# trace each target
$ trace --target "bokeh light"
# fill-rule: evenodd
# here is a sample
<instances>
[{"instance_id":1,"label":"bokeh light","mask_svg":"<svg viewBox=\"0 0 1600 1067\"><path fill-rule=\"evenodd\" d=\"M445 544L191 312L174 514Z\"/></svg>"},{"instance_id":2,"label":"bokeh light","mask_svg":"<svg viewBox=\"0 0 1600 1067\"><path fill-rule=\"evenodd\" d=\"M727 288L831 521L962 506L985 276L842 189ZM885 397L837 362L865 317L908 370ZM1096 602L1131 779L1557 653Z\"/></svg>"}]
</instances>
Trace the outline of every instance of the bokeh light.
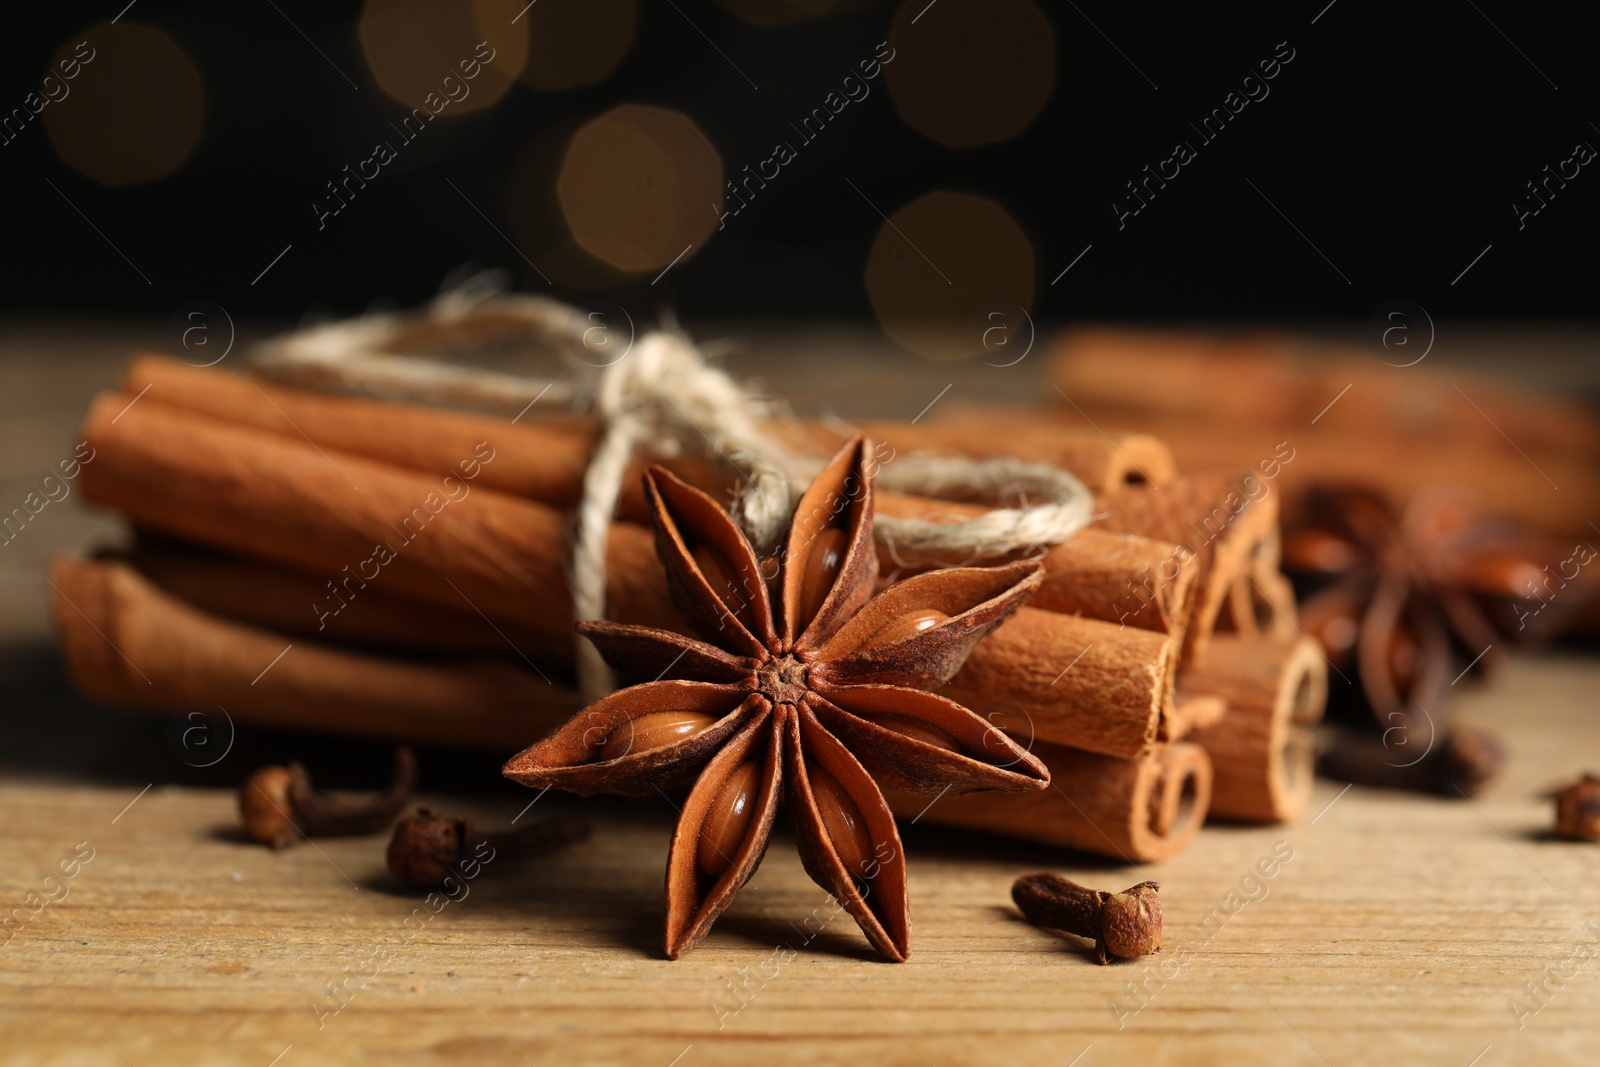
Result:
<instances>
[{"instance_id":1,"label":"bokeh light","mask_svg":"<svg viewBox=\"0 0 1600 1067\"><path fill-rule=\"evenodd\" d=\"M546 277L568 291L583 293L611 290L634 276L601 262L576 244L564 219L555 186L569 144L580 123L568 120L543 129L519 150L506 186L506 215L518 247L538 265L538 271L526 270L523 283L530 288L544 287Z\"/></svg>"},{"instance_id":2,"label":"bokeh light","mask_svg":"<svg viewBox=\"0 0 1600 1067\"><path fill-rule=\"evenodd\" d=\"M581 126L567 147L556 182L558 201L569 232L579 247L618 270L636 272L661 268L682 256L686 259L705 241L718 222L722 202L723 164L715 148L690 118L670 109L632 104L618 106Z\"/></svg>"},{"instance_id":3,"label":"bokeh light","mask_svg":"<svg viewBox=\"0 0 1600 1067\"><path fill-rule=\"evenodd\" d=\"M471 113L491 106L503 96L524 69L530 51L527 18L512 22L524 5L514 0L366 0L358 24L358 37L374 81L391 96L409 108L424 108L443 117Z\"/></svg>"},{"instance_id":4,"label":"bokeh light","mask_svg":"<svg viewBox=\"0 0 1600 1067\"><path fill-rule=\"evenodd\" d=\"M523 19L529 23L530 50L521 78L525 84L539 91L559 91L598 83L613 71L634 42L638 18L637 0L541 0L528 9Z\"/></svg>"},{"instance_id":5,"label":"bokeh light","mask_svg":"<svg viewBox=\"0 0 1600 1067\"><path fill-rule=\"evenodd\" d=\"M203 85L196 66L172 37L160 30L126 20L97 25L65 42L53 55L42 95L55 98L43 106L41 117L57 157L76 171L107 186L125 186L161 179L176 171L189 157L202 135L205 113Z\"/></svg>"},{"instance_id":6,"label":"bokeh light","mask_svg":"<svg viewBox=\"0 0 1600 1067\"><path fill-rule=\"evenodd\" d=\"M899 344L927 358L942 361L972 358L1001 350L992 331L997 326L1013 331L1032 306L1034 286L1034 252L1026 235L1006 211L990 199L968 194L936 190L899 209L877 230L864 277L874 310L885 333Z\"/></svg>"},{"instance_id":7,"label":"bokeh light","mask_svg":"<svg viewBox=\"0 0 1600 1067\"><path fill-rule=\"evenodd\" d=\"M1055 31L1033 0L986 0L982 3L947 3L928 8L925 0L907 0L897 11L888 36L895 58L884 66L886 83L900 117L911 127L946 146L960 148L989 144L1017 136L1032 122L1052 94L1055 75Z\"/></svg>"}]
</instances>

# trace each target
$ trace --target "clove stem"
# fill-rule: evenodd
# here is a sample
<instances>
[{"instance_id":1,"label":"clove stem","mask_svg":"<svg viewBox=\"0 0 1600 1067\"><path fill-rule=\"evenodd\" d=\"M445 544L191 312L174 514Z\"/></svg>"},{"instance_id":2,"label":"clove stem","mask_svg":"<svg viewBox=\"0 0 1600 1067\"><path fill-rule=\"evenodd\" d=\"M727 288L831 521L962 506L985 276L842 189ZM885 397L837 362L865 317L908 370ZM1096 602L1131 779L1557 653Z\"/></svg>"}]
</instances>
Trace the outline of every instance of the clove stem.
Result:
<instances>
[{"instance_id":1,"label":"clove stem","mask_svg":"<svg viewBox=\"0 0 1600 1067\"><path fill-rule=\"evenodd\" d=\"M1380 740L1365 735L1347 734L1338 738L1319 760L1318 771L1324 776L1372 787L1431 793L1452 797L1477 795L1499 771L1505 760L1505 748L1493 733L1471 726L1458 725L1421 757L1409 756L1405 748L1385 746Z\"/></svg>"},{"instance_id":2,"label":"clove stem","mask_svg":"<svg viewBox=\"0 0 1600 1067\"><path fill-rule=\"evenodd\" d=\"M1054 874L1042 873L1018 878L1011 891L1014 902L1030 923L1095 940L1098 962L1106 965L1112 956L1129 959L1160 950L1162 929L1162 911L1158 894L1160 884L1145 880L1117 894L1088 888Z\"/></svg>"},{"instance_id":3,"label":"clove stem","mask_svg":"<svg viewBox=\"0 0 1600 1067\"><path fill-rule=\"evenodd\" d=\"M408 746L397 746L394 756L394 773L390 786L379 797L363 801L349 801L317 792L307 769L297 761L287 766L272 765L255 770L239 788L238 801L245 830L250 837L281 850L293 842L296 836L315 837L360 835L378 832L391 825L415 789L417 769L414 753Z\"/></svg>"},{"instance_id":4,"label":"clove stem","mask_svg":"<svg viewBox=\"0 0 1600 1067\"><path fill-rule=\"evenodd\" d=\"M502 856L512 859L553 853L568 844L588 838L591 827L585 818L575 816L554 818L501 833L475 834L470 822L441 816L424 807L396 824L387 853L388 868L401 881L420 887L436 887L466 862L485 863ZM480 851L485 845L493 851L486 858Z\"/></svg>"}]
</instances>

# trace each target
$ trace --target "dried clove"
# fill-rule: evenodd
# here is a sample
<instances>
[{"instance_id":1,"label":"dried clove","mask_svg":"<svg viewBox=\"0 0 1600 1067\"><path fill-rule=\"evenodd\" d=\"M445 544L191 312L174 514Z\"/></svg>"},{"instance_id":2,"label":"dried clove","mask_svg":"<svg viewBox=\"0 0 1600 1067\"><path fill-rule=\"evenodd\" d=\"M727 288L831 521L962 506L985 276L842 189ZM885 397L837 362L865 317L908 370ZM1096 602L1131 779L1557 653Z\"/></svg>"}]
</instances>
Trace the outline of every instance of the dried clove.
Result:
<instances>
[{"instance_id":1,"label":"dried clove","mask_svg":"<svg viewBox=\"0 0 1600 1067\"><path fill-rule=\"evenodd\" d=\"M1379 739L1361 735L1343 735L1319 759L1318 772L1324 776L1371 787L1434 793L1451 797L1477 795L1500 770L1507 755L1496 734L1476 727L1459 725L1420 757L1407 759L1404 748L1386 746Z\"/></svg>"},{"instance_id":2,"label":"dried clove","mask_svg":"<svg viewBox=\"0 0 1600 1067\"><path fill-rule=\"evenodd\" d=\"M309 772L297 761L286 766L270 765L253 772L239 788L238 801L244 829L251 838L279 850L290 845L297 834L307 837L348 836L380 832L391 824L408 801L416 785L416 759L407 745L395 748L393 778L386 792L366 802L343 800L316 791Z\"/></svg>"},{"instance_id":3,"label":"dried clove","mask_svg":"<svg viewBox=\"0 0 1600 1067\"><path fill-rule=\"evenodd\" d=\"M446 878L470 864L474 868L467 877L476 877L477 866L504 855L513 858L548 854L590 835L590 824L581 817L555 818L503 833L475 834L469 821L439 816L425 806L396 825L387 850L387 865L396 878L413 886L431 888L443 884ZM482 853L485 846L490 850L487 856Z\"/></svg>"},{"instance_id":4,"label":"dried clove","mask_svg":"<svg viewBox=\"0 0 1600 1067\"><path fill-rule=\"evenodd\" d=\"M1012 888L1012 899L1025 918L1032 924L1095 940L1098 962L1106 965L1112 956L1129 959L1161 950L1162 916L1158 882L1144 881L1116 894L1088 888L1056 875L1043 873L1018 878Z\"/></svg>"},{"instance_id":5,"label":"dried clove","mask_svg":"<svg viewBox=\"0 0 1600 1067\"><path fill-rule=\"evenodd\" d=\"M1555 827L1558 836L1575 841L1600 841L1600 776L1587 772L1576 782L1555 794L1556 804Z\"/></svg>"}]
</instances>

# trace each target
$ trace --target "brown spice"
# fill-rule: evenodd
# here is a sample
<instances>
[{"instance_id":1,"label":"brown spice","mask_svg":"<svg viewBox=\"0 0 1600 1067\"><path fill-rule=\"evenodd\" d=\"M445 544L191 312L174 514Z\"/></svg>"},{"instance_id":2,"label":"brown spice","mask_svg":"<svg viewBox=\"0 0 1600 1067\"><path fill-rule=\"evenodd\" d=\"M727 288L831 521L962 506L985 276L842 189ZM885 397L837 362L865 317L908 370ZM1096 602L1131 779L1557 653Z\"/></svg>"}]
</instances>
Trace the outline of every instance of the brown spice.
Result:
<instances>
[{"instance_id":1,"label":"brown spice","mask_svg":"<svg viewBox=\"0 0 1600 1067\"><path fill-rule=\"evenodd\" d=\"M1581 779L1556 794L1556 806L1555 826L1557 834L1566 839L1578 841L1600 841L1600 776L1587 772Z\"/></svg>"},{"instance_id":2,"label":"brown spice","mask_svg":"<svg viewBox=\"0 0 1600 1067\"><path fill-rule=\"evenodd\" d=\"M1041 580L1037 563L940 570L906 580L872 597L878 561L871 542L873 503L870 451L858 437L834 458L798 502L771 587L749 541L715 500L657 467L646 476L659 550L679 610L703 638L609 622L580 623L579 628L621 672L654 681L619 691L588 707L564 727L507 762L505 775L532 787L645 795L692 778L668 859L666 953L674 959L702 939L762 860L781 799L787 806L806 871L850 912L874 946L897 962L910 952L905 857L879 783L929 795L978 790L1026 791L1044 788L1050 776L1042 763L972 711L928 691L949 681L978 642L1014 613Z\"/></svg>"},{"instance_id":3,"label":"brown spice","mask_svg":"<svg viewBox=\"0 0 1600 1067\"><path fill-rule=\"evenodd\" d=\"M503 833L477 834L469 821L449 818L422 807L396 824L386 855L388 868L401 882L428 889L442 884L451 874L465 872L467 877L475 877L480 866L498 858L520 858L549 854L570 843L588 838L591 829L586 819L579 817L558 817Z\"/></svg>"},{"instance_id":4,"label":"brown spice","mask_svg":"<svg viewBox=\"0 0 1600 1067\"><path fill-rule=\"evenodd\" d=\"M1456 726L1421 757L1411 757L1411 742L1387 745L1371 736L1343 733L1319 759L1317 770L1323 776L1371 787L1435 793L1449 797L1477 795L1498 773L1506 759L1505 748L1493 732L1470 726Z\"/></svg>"},{"instance_id":5,"label":"brown spice","mask_svg":"<svg viewBox=\"0 0 1600 1067\"><path fill-rule=\"evenodd\" d=\"M286 766L270 765L253 772L238 789L238 802L245 832L253 839L280 850L291 844L297 834L307 837L347 836L377 833L391 824L409 799L416 783L416 760L411 748L401 745L395 749L395 769L390 787L378 797L366 802L345 801L316 791L309 773L298 761Z\"/></svg>"},{"instance_id":6,"label":"brown spice","mask_svg":"<svg viewBox=\"0 0 1600 1067\"><path fill-rule=\"evenodd\" d=\"M1401 512L1371 489L1319 487L1309 495L1306 522L1284 532L1283 567L1305 580L1325 583L1302 602L1299 625L1306 634L1320 640L1335 668L1354 666L1364 698L1381 729L1417 726L1417 708L1438 709L1455 673L1455 645L1472 658L1467 670L1491 671L1503 657L1500 646L1523 630L1507 609L1526 599L1552 547L1512 525L1486 515L1474 499L1454 490L1436 489L1418 492Z\"/></svg>"},{"instance_id":7,"label":"brown spice","mask_svg":"<svg viewBox=\"0 0 1600 1067\"><path fill-rule=\"evenodd\" d=\"M1144 881L1118 893L1090 889L1054 874L1042 873L1018 878L1012 888L1012 899L1029 923L1095 940L1098 961L1105 965L1113 957L1131 959L1161 950L1162 915L1158 882Z\"/></svg>"}]
</instances>

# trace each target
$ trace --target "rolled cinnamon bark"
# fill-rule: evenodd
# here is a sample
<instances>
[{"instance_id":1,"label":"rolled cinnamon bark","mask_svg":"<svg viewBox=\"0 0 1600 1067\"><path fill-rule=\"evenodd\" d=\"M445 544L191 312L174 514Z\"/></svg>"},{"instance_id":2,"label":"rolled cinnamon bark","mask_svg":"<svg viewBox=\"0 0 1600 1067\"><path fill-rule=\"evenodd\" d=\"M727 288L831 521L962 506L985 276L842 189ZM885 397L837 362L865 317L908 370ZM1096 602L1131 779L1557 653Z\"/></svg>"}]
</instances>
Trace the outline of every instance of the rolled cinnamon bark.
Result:
<instances>
[{"instance_id":1,"label":"rolled cinnamon bark","mask_svg":"<svg viewBox=\"0 0 1600 1067\"><path fill-rule=\"evenodd\" d=\"M148 398L237 425L289 436L416 470L445 473L480 440L490 440L507 462L482 474L485 486L566 509L576 504L598 431L591 422L565 414L533 412L515 424L489 417L405 404L297 390L247 376L196 368L170 357L141 352L130 362L122 381L123 391L135 396L149 386ZM947 425L928 428L895 423L871 423L866 431L893 435L896 448L982 456L1013 455L1060 465L1096 489L1115 488L1132 480L1171 481L1174 469L1170 453L1160 441L1136 433L1111 438L1042 424L1021 437L1006 438ZM799 447L827 455L838 448L840 434L819 423L796 423L772 427ZM675 472L704 488L724 491L736 484L736 476L726 467L680 458L670 462ZM624 481L619 516L642 522L647 514L637 476L642 460Z\"/></svg>"},{"instance_id":2,"label":"rolled cinnamon bark","mask_svg":"<svg viewBox=\"0 0 1600 1067\"><path fill-rule=\"evenodd\" d=\"M1045 549L1039 558L1045 569L1044 581L1028 602L1033 608L1088 617L1169 634L1181 641L1188 620L1199 566L1197 559L1166 542L1090 526L1068 541ZM935 521L963 521L985 512L984 507L879 491L874 497L878 514ZM960 565L972 562L969 558L911 553L888 544L879 544L880 573L907 575L934 565Z\"/></svg>"},{"instance_id":3,"label":"rolled cinnamon bark","mask_svg":"<svg viewBox=\"0 0 1600 1067\"><path fill-rule=\"evenodd\" d=\"M224 422L292 438L409 470L454 475L459 461L486 440L496 452L495 463L481 467L479 486L526 498L564 511L576 506L582 495L585 472L599 433L593 421L562 412L532 410L515 421L446 409L290 388L252 376L197 368L168 356L140 352L131 359L122 379L122 390L132 397L148 387L147 399ZM649 522L641 476L649 460L636 457L623 479L617 514L633 522ZM684 456L670 461L675 473L707 489L727 490L738 481L734 472Z\"/></svg>"},{"instance_id":4,"label":"rolled cinnamon bark","mask_svg":"<svg viewBox=\"0 0 1600 1067\"><path fill-rule=\"evenodd\" d=\"M282 635L205 613L156 588L125 563L59 558L52 562L53 608L62 652L75 683L90 697L113 706L164 712L193 704L218 705L236 722L443 745L511 749L552 730L579 708L574 694L505 663L427 665L329 648L311 640L287 642ZM1188 845L1204 819L1212 785L1205 753L1193 745L1163 746L1147 758L1125 761L1037 742L1032 749L1050 766L1057 789L1028 795L943 796L929 809L926 797L891 797L898 815L1084 849L1134 863L1162 859Z\"/></svg>"},{"instance_id":5,"label":"rolled cinnamon bark","mask_svg":"<svg viewBox=\"0 0 1600 1067\"><path fill-rule=\"evenodd\" d=\"M1396 373L1396 365L1421 356L1421 339L1414 353L1396 347L1381 360L1369 349L1261 332L1239 335L1085 327L1068 332L1054 342L1050 355L1052 381L1085 408L1195 416L1223 423L1232 421L1258 425L1269 421L1304 428L1343 390L1340 416L1377 433L1407 430L1418 441L1457 437L1502 449L1501 432L1527 450L1562 452L1600 450L1600 421L1592 410L1558 397L1522 390L1501 379L1437 371L1428 363ZM1399 336L1424 324L1401 322ZM1225 460L1228 465L1253 462L1256 457ZM1459 399L1453 381L1473 403ZM1052 390L1045 397L1060 400Z\"/></svg>"},{"instance_id":6,"label":"rolled cinnamon bark","mask_svg":"<svg viewBox=\"0 0 1600 1067\"><path fill-rule=\"evenodd\" d=\"M1284 515L1298 515L1306 490L1317 484L1360 484L1381 491L1397 509L1425 487L1444 484L1471 487L1517 523L1555 536L1585 535L1593 518L1590 502L1600 497L1600 419L1593 410L1556 397L1511 389L1505 381L1433 374L1426 364L1397 371L1363 350L1346 358L1300 358L1305 343L1282 337L1245 338L1091 329L1070 333L1058 344L1052 373L1082 408L1106 428L1133 425L1166 441L1189 469L1244 467L1280 460Z\"/></svg>"},{"instance_id":7,"label":"rolled cinnamon bark","mask_svg":"<svg viewBox=\"0 0 1600 1067\"><path fill-rule=\"evenodd\" d=\"M1177 572L1181 555L1193 555L1197 569L1193 609L1184 635L1183 662L1202 660L1219 616L1238 577L1248 572L1256 551L1276 537L1277 499L1259 476L1221 472L1186 475L1168 486L1130 486L1096 498L1101 527L1109 531L1135 534L1179 546L1183 552L1158 570L1157 581L1164 581Z\"/></svg>"},{"instance_id":8,"label":"rolled cinnamon bark","mask_svg":"<svg viewBox=\"0 0 1600 1067\"><path fill-rule=\"evenodd\" d=\"M79 482L88 500L117 509L139 525L197 543L288 566L334 583L334 597L305 607L317 621L343 602L355 602L368 587L523 627L539 644L518 650L533 660L567 662L573 651L571 597L564 568L566 518L550 507L473 485L476 475L500 458L493 446L468 452L456 460L455 473L422 474L265 432L230 426L157 403L111 395L96 398L82 433L96 451L95 462L84 466ZM652 625L679 625L648 530L619 524L610 539L608 595L613 618Z\"/></svg>"},{"instance_id":9,"label":"rolled cinnamon bark","mask_svg":"<svg viewBox=\"0 0 1600 1067\"><path fill-rule=\"evenodd\" d=\"M1220 722L1226 714L1228 705L1222 698L1214 695L1193 692L1180 689L1175 694L1170 709L1164 717L1158 739L1164 742L1184 739L1197 730Z\"/></svg>"},{"instance_id":10,"label":"rolled cinnamon bark","mask_svg":"<svg viewBox=\"0 0 1600 1067\"><path fill-rule=\"evenodd\" d=\"M1239 574L1228 589L1226 604L1218 616L1214 629L1214 634L1230 632L1247 637L1259 636L1264 622L1257 610L1257 601L1254 595L1249 574Z\"/></svg>"},{"instance_id":11,"label":"rolled cinnamon bark","mask_svg":"<svg viewBox=\"0 0 1600 1067\"><path fill-rule=\"evenodd\" d=\"M540 637L510 622L496 624L469 610L456 611L412 599L388 595L373 587L345 600L330 591L328 582L303 573L141 533L136 547L129 551L106 554L103 558L127 564L159 589L209 614L286 633L312 637L326 643L431 656L460 655L507 657L522 662L517 649L537 647ZM318 618L309 605L323 605L326 613ZM542 665L554 675L554 665Z\"/></svg>"},{"instance_id":12,"label":"rolled cinnamon bark","mask_svg":"<svg viewBox=\"0 0 1600 1067\"><path fill-rule=\"evenodd\" d=\"M1263 634L1286 639L1296 634L1298 625L1298 608L1292 583L1280 570L1282 545L1281 530L1274 528L1256 546L1246 570L1236 576L1228 594L1228 602L1217 618L1214 632L1254 636Z\"/></svg>"},{"instance_id":13,"label":"rolled cinnamon bark","mask_svg":"<svg viewBox=\"0 0 1600 1067\"><path fill-rule=\"evenodd\" d=\"M1187 739L1205 748L1216 770L1211 810L1215 814L1244 821L1266 823L1291 821L1302 813L1312 793L1313 754L1310 728L1321 718L1327 699L1327 667L1322 654L1307 639L1216 635L1203 665L1183 668L1179 681L1184 691L1221 697L1228 707L1220 721L1190 732Z\"/></svg>"},{"instance_id":14,"label":"rolled cinnamon bark","mask_svg":"<svg viewBox=\"0 0 1600 1067\"><path fill-rule=\"evenodd\" d=\"M944 692L1014 734L1126 759L1145 754L1158 739L1164 714L1171 704L1178 648L1170 635L1026 607L980 642Z\"/></svg>"},{"instance_id":15,"label":"rolled cinnamon bark","mask_svg":"<svg viewBox=\"0 0 1600 1067\"><path fill-rule=\"evenodd\" d=\"M495 461L480 472L478 484L564 509L574 506L582 495L582 477L598 435L593 423L568 417L551 424L530 416L517 422L437 408L298 390L242 374L197 368L171 357L138 352L125 369L120 388L131 397L148 388L145 399L204 415L230 424L306 440L324 447L418 471L459 476L458 461L473 454L479 442L488 440L496 452Z\"/></svg>"},{"instance_id":16,"label":"rolled cinnamon bark","mask_svg":"<svg viewBox=\"0 0 1600 1067\"><path fill-rule=\"evenodd\" d=\"M1286 639L1295 634L1298 623L1298 608L1292 583L1280 572L1257 566L1246 579L1249 589L1251 605L1257 618L1260 632L1270 636Z\"/></svg>"},{"instance_id":17,"label":"rolled cinnamon bark","mask_svg":"<svg viewBox=\"0 0 1600 1067\"><path fill-rule=\"evenodd\" d=\"M161 591L123 563L57 557L52 563L53 607L59 643L70 674L83 693L112 706L165 712L191 704L219 705L234 722L442 745L492 747L510 751L546 733L579 709L575 696L528 671L500 662L427 665L336 649L229 621L201 611Z\"/></svg>"},{"instance_id":18,"label":"rolled cinnamon bark","mask_svg":"<svg viewBox=\"0 0 1600 1067\"><path fill-rule=\"evenodd\" d=\"M893 811L902 818L985 831L1084 850L1135 864L1165 859L1188 846L1205 820L1212 794L1212 770L1205 752L1196 745L1181 743L1163 746L1142 759L1124 760L1037 742L1030 750L1050 768L1053 788L1024 794L970 794L941 796L930 805L928 798L890 792L886 795Z\"/></svg>"},{"instance_id":19,"label":"rolled cinnamon bark","mask_svg":"<svg viewBox=\"0 0 1600 1067\"><path fill-rule=\"evenodd\" d=\"M1075 402L1088 408L1159 412L1209 412L1217 419L1295 417L1302 399L1291 360L1274 358L1281 343L1261 333L1226 336L1195 332L1153 331L1087 325L1061 334L1049 348L1051 382ZM1050 402L1061 402L1052 389L1043 393ZM1303 418L1316 414L1315 407Z\"/></svg>"},{"instance_id":20,"label":"rolled cinnamon bark","mask_svg":"<svg viewBox=\"0 0 1600 1067\"><path fill-rule=\"evenodd\" d=\"M565 510L576 503L596 434L591 423L563 415L548 423L524 422L515 425L478 415L292 389L250 377L196 368L170 357L140 353L129 363L122 384L130 397L149 387L146 399L212 418L419 471L454 474L459 461L486 440L495 451L495 461L480 466L476 486L518 495ZM1045 553L1046 582L1033 599L1033 606L1180 635L1187 620L1198 567L1183 556L1175 565L1171 545L1092 528ZM1119 485L1131 461L1164 480L1171 479L1171 456L1158 443L1133 435L1115 442L1065 431L1033 432L1039 453L1103 487ZM983 512L983 507L880 492L876 499L883 514L959 520ZM728 474L679 459L672 464L676 472L706 489L726 489ZM619 517L647 523L637 470L625 477ZM888 423L873 425L937 450L946 437L967 437L944 426L934 432ZM892 573L908 561L880 545L883 573ZM972 560L922 558L912 565L968 563ZM982 434L991 447L1001 439Z\"/></svg>"},{"instance_id":21,"label":"rolled cinnamon bark","mask_svg":"<svg viewBox=\"0 0 1600 1067\"><path fill-rule=\"evenodd\" d=\"M369 590L481 616L494 626L517 625L527 639L510 643L528 660L566 670L572 655L571 598L564 571L564 518L550 508L488 489L469 488L465 473L454 483L259 431L234 428L151 401L111 396L95 401L84 434L99 454L79 478L87 499L119 509L138 525L193 542L299 570L335 587L332 595L304 609L319 626L342 602L353 606ZM1032 716L1038 737L1130 757L1154 742L1172 690L1176 645L1170 634L1052 612L1025 609L982 643L955 684L969 687L985 711ZM672 607L649 531L619 523L612 530L608 563L610 618L682 630L685 626Z\"/></svg>"},{"instance_id":22,"label":"rolled cinnamon bark","mask_svg":"<svg viewBox=\"0 0 1600 1067\"><path fill-rule=\"evenodd\" d=\"M1464 438L1428 437L1392 428L1346 425L1335 420L1344 401L1317 425L1241 421L1231 422L1138 414L1121 417L1157 435L1185 460L1185 469L1249 466L1272 456L1279 443L1290 442L1294 459L1284 464L1274 486L1284 496L1280 508L1286 516L1299 513L1306 491L1314 485L1349 484L1369 486L1381 492L1398 510L1420 491L1436 485L1465 485L1493 503L1496 513L1515 517L1519 524L1559 537L1582 536L1593 518L1592 501L1600 498L1600 467L1595 453L1579 450L1542 450L1523 445L1521 453L1505 443Z\"/></svg>"},{"instance_id":23,"label":"rolled cinnamon bark","mask_svg":"<svg viewBox=\"0 0 1600 1067\"><path fill-rule=\"evenodd\" d=\"M305 606L327 592L318 580L296 571L159 540L117 557L162 590L210 614L284 632L381 651L509 657L521 663L517 650L535 645L539 637L508 622L499 623L373 590L362 591L321 627ZM1159 657L1161 644L1149 636L1126 637L1113 627L1091 627L1023 617L1021 633L1036 633L1039 649L1063 642L1073 658L1084 646L1071 644L1087 635L1089 644L1104 643L1106 657L1089 652L1057 684L1044 686L1047 699L1029 699L1028 674L1008 657L1024 654L1009 645L1020 632L1001 630L1002 648L978 653L971 679L992 671L1005 680L974 682L986 695L961 693L1000 723L1022 734L1137 752L1149 730L1149 703L1133 714L1116 702L1125 692L1111 685L1112 702L1105 704L1093 673L1120 671L1117 657L1143 653ZM1175 739L1222 714L1221 699L1190 694L1157 711L1156 738ZM1106 730L1107 706L1112 720L1124 723L1120 738ZM540 667L559 682L569 673L552 663ZM1041 671L1038 682L1048 682L1060 668Z\"/></svg>"}]
</instances>

